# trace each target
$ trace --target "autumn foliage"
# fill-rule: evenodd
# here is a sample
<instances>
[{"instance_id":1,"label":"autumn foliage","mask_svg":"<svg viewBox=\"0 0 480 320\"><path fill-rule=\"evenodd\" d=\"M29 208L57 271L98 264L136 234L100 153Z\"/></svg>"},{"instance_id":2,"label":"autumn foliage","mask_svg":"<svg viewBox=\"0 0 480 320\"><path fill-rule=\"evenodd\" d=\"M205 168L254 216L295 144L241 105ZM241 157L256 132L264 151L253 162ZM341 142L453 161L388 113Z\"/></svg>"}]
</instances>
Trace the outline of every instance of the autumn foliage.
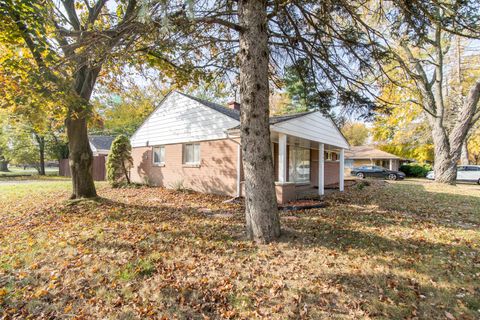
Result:
<instances>
[{"instance_id":1,"label":"autumn foliage","mask_svg":"<svg viewBox=\"0 0 480 320\"><path fill-rule=\"evenodd\" d=\"M259 319L478 319L478 269L480 265L479 194L477 185L442 186L432 183L407 180L385 184L375 181L364 187L347 189L346 194L328 194L325 208L280 213L284 234L279 242L267 245L256 244L245 238L242 203L224 203L225 197L147 187L113 189L104 184L97 185L100 201L65 202L69 181L0 185L0 317L14 319Z\"/></svg>"}]
</instances>

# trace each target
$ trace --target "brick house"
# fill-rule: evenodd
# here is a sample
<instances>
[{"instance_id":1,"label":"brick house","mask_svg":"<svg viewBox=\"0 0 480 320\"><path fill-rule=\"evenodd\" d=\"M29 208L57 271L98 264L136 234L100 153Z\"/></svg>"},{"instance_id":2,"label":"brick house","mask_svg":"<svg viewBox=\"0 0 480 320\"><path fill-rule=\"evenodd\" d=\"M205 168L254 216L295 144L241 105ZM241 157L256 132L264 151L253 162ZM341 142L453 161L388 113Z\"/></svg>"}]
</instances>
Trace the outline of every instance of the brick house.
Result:
<instances>
[{"instance_id":1,"label":"brick house","mask_svg":"<svg viewBox=\"0 0 480 320\"><path fill-rule=\"evenodd\" d=\"M228 195L233 197L242 196L243 190L243 175L241 161L239 118L240 104L231 102L229 108L187 95L177 91L171 91L134 134L131 139L134 166L131 171L131 181L172 188L181 186L201 192ZM297 195L308 190L323 195L325 186L337 186L343 192L344 160L344 149L349 148L348 143L330 118L317 111L269 118L275 170L277 198L280 204L296 199Z\"/></svg>"},{"instance_id":2,"label":"brick house","mask_svg":"<svg viewBox=\"0 0 480 320\"><path fill-rule=\"evenodd\" d=\"M372 165L381 166L390 170L399 170L400 165L406 160L395 155L375 148L375 147L367 145L361 146L353 146L345 152L345 171L348 175L353 167L358 167L368 165Z\"/></svg>"}]
</instances>

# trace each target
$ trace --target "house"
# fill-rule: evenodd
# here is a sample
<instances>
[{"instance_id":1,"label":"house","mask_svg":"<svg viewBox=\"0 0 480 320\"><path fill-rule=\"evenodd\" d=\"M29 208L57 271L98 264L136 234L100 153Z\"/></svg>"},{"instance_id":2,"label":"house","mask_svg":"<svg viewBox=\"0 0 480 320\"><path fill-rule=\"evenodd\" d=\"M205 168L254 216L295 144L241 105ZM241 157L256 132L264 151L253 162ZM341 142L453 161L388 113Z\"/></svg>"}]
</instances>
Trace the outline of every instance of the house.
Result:
<instances>
[{"instance_id":1,"label":"house","mask_svg":"<svg viewBox=\"0 0 480 320\"><path fill-rule=\"evenodd\" d=\"M111 146L115 137L111 136L103 135L89 135L88 137L90 145L90 147L94 156L106 156L109 154Z\"/></svg>"},{"instance_id":2,"label":"house","mask_svg":"<svg viewBox=\"0 0 480 320\"><path fill-rule=\"evenodd\" d=\"M93 154L92 173L93 179L96 181L102 181L106 180L106 158L110 151L111 145L115 137L111 136L101 135L89 135L88 137L91 150ZM62 159L59 163L59 176L71 177L71 174L68 159Z\"/></svg>"},{"instance_id":3,"label":"house","mask_svg":"<svg viewBox=\"0 0 480 320\"><path fill-rule=\"evenodd\" d=\"M132 154L134 165L131 171L131 181L173 188L181 186L201 192L228 195L234 197L243 196L243 177L240 145L239 116L240 104L230 103L229 108L176 91L172 91L163 99L159 105L131 137ZM332 120L317 111L270 118L271 144L274 159L277 199L280 204L293 200L303 192L313 192L323 195L326 186L338 185L339 189L343 191L344 151L349 145Z\"/></svg>"},{"instance_id":4,"label":"house","mask_svg":"<svg viewBox=\"0 0 480 320\"><path fill-rule=\"evenodd\" d=\"M349 173L352 168L361 166L366 165L374 165L381 166L387 168L391 170L399 170L400 162L404 160L402 158L390 153L380 150L368 145L362 146L353 146L345 152L345 170Z\"/></svg>"}]
</instances>

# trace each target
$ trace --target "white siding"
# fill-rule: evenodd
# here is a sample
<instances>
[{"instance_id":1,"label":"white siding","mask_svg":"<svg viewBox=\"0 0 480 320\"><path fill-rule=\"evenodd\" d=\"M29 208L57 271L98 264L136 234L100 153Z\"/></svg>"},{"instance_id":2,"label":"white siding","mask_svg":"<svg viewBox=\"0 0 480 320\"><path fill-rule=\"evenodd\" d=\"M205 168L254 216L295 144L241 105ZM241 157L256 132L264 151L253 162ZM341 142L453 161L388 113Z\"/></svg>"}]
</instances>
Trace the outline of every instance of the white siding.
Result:
<instances>
[{"instance_id":1,"label":"white siding","mask_svg":"<svg viewBox=\"0 0 480 320\"><path fill-rule=\"evenodd\" d=\"M198 141L211 140L226 138L225 130L236 126L240 123L232 118L203 105L196 101L176 92L171 92L161 104L146 120L134 134L131 139L132 147L140 147L148 145L152 146L155 145L179 143Z\"/></svg>"},{"instance_id":2,"label":"white siding","mask_svg":"<svg viewBox=\"0 0 480 320\"><path fill-rule=\"evenodd\" d=\"M324 116L319 112L314 112L309 114L296 118L287 121L281 122L271 126L271 130L276 132L283 133L294 136L342 148L348 148L349 145L332 120Z\"/></svg>"}]
</instances>

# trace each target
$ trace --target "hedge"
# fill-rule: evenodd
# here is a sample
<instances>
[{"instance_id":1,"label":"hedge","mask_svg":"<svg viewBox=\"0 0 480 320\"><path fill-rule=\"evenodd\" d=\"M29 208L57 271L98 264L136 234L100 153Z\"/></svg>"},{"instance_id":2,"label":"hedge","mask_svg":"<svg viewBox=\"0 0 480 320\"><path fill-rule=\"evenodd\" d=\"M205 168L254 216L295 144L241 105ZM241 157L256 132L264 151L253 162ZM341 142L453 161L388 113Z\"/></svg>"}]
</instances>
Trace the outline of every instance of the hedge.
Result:
<instances>
[{"instance_id":1,"label":"hedge","mask_svg":"<svg viewBox=\"0 0 480 320\"><path fill-rule=\"evenodd\" d=\"M400 166L400 171L404 172L405 173L407 177L425 177L429 171L433 170L432 169L431 165L427 164L409 163L411 164L405 164Z\"/></svg>"}]
</instances>

